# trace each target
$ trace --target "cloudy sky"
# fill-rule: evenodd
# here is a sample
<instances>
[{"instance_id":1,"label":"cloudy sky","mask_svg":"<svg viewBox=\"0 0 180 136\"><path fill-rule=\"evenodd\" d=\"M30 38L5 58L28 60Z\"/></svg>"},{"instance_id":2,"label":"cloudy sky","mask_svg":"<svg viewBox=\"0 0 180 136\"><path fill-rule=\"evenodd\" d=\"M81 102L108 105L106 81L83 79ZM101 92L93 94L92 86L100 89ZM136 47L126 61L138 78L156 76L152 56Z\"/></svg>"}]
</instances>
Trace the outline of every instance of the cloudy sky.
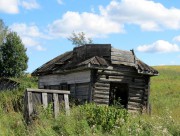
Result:
<instances>
[{"instance_id":1,"label":"cloudy sky","mask_svg":"<svg viewBox=\"0 0 180 136\"><path fill-rule=\"evenodd\" d=\"M0 0L0 17L4 22L12 31L16 31L18 33L27 49L27 53L29 57L29 67L27 72L31 72L49 60L67 51L72 50L74 46L66 38L73 32L85 32L88 37L92 38L94 43L110 43L113 47L125 50L134 49L137 57L144 61L146 63L152 66L157 65L180 65L180 0Z\"/></svg>"}]
</instances>

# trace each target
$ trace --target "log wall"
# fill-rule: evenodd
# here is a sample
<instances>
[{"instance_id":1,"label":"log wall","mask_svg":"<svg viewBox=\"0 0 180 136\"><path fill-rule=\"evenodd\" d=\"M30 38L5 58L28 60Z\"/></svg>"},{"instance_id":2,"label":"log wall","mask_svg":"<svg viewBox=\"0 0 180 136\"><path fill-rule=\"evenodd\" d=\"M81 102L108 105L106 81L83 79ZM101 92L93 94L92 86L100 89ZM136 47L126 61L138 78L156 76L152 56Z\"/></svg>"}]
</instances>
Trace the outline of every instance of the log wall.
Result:
<instances>
[{"instance_id":1,"label":"log wall","mask_svg":"<svg viewBox=\"0 0 180 136\"><path fill-rule=\"evenodd\" d=\"M102 70L97 70L96 79L97 79L94 84L93 89L93 101L99 104L105 104L109 105L109 100L110 84L113 83L126 83L128 84L129 92L127 109L130 111L135 112L133 111L143 112L143 107L147 107L148 92L149 90L147 82L146 83L147 77L137 74L136 70L134 68L125 66L124 67L122 66L115 70L110 69Z\"/></svg>"}]
</instances>

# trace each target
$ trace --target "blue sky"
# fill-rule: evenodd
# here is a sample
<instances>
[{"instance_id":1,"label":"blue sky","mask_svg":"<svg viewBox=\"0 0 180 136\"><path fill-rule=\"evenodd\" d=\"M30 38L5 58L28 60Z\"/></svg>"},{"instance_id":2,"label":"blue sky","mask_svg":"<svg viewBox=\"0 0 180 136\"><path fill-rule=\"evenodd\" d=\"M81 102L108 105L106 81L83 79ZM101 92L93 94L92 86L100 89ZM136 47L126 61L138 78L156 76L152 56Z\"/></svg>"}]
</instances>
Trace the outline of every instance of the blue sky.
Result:
<instances>
[{"instance_id":1,"label":"blue sky","mask_svg":"<svg viewBox=\"0 0 180 136\"><path fill-rule=\"evenodd\" d=\"M92 38L94 43L109 43L116 48L127 50L134 49L137 57L144 61L146 63L152 66L157 65L180 65L180 0L0 0L0 17L10 29L17 32L21 38L26 48L29 59L27 72L31 72L46 62L64 52L72 50L74 46L67 39L72 32L85 32L88 37Z\"/></svg>"}]
</instances>

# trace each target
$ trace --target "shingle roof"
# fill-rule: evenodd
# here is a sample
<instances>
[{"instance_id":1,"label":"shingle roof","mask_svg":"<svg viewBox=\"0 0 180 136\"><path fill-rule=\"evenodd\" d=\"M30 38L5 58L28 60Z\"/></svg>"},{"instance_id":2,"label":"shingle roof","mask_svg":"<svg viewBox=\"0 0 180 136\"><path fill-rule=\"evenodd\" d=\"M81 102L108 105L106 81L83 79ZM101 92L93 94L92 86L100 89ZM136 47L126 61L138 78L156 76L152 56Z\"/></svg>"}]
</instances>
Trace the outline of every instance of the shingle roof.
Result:
<instances>
[{"instance_id":1,"label":"shingle roof","mask_svg":"<svg viewBox=\"0 0 180 136\"><path fill-rule=\"evenodd\" d=\"M101 45L97 44L96 45L92 44L90 45L86 45L76 48L75 47L73 51L70 51L56 57L43 65L35 70L32 74L33 75L49 74L54 72L55 73L61 71L75 69L79 67L85 67L91 65L91 66L102 67L107 67L111 65L121 65L130 66L136 68L138 73L143 74L154 75L158 75L158 71L144 63L135 56L134 51L125 51L117 49L112 48L110 44Z\"/></svg>"}]
</instances>

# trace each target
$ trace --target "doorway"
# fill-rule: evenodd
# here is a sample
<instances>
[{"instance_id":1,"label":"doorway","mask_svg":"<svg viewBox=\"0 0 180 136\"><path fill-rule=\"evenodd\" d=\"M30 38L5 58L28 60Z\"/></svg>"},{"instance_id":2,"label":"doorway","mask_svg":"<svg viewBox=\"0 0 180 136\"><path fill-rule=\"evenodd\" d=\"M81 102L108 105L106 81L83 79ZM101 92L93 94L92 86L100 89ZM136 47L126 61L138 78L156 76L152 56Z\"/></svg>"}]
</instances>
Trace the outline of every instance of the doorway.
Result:
<instances>
[{"instance_id":1,"label":"doorway","mask_svg":"<svg viewBox=\"0 0 180 136\"><path fill-rule=\"evenodd\" d=\"M128 88L128 84L126 83L110 83L110 91L109 104L112 105L117 104L119 103L122 107L127 108L128 100L128 90L129 92Z\"/></svg>"}]
</instances>

